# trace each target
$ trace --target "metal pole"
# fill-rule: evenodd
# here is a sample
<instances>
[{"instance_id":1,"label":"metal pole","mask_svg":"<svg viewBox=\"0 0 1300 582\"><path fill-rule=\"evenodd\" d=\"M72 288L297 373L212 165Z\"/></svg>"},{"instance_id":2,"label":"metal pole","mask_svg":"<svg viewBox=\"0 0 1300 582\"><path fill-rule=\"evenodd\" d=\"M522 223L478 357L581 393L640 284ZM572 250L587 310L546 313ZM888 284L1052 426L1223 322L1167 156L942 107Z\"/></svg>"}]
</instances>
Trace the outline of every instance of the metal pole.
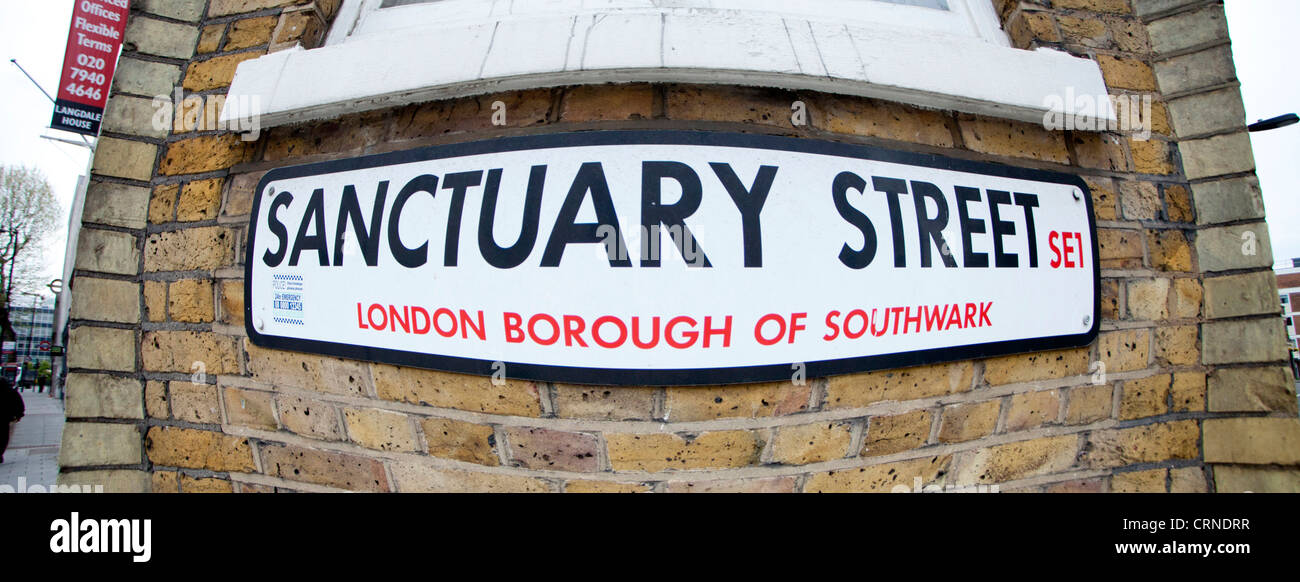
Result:
<instances>
[{"instance_id":1,"label":"metal pole","mask_svg":"<svg viewBox=\"0 0 1300 582\"><path fill-rule=\"evenodd\" d=\"M16 59L11 58L10 62L14 64L52 103L56 103L56 100L47 92L41 86L21 65L17 63Z\"/></svg>"},{"instance_id":2,"label":"metal pole","mask_svg":"<svg viewBox=\"0 0 1300 582\"><path fill-rule=\"evenodd\" d=\"M21 65L17 63L16 59L11 58L10 62L16 66L51 102L57 106L57 102ZM93 147L84 135L79 135L84 143L84 145L93 151Z\"/></svg>"},{"instance_id":3,"label":"metal pole","mask_svg":"<svg viewBox=\"0 0 1300 582\"><path fill-rule=\"evenodd\" d=\"M27 342L27 357L32 363L35 368L33 387L40 392L39 379L39 362L32 359L32 340L35 335L35 321L39 305L41 304L41 298L38 294L36 306L32 306L32 314L29 323Z\"/></svg>"}]
</instances>

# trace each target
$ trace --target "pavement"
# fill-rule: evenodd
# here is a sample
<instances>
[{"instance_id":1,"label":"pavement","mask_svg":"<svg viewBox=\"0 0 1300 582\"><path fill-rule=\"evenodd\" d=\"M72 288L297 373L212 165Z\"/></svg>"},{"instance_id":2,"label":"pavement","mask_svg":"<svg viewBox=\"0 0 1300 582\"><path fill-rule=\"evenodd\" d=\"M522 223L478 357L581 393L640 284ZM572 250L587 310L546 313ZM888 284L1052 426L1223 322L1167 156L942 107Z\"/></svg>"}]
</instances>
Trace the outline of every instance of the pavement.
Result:
<instances>
[{"instance_id":1,"label":"pavement","mask_svg":"<svg viewBox=\"0 0 1300 582\"><path fill-rule=\"evenodd\" d=\"M37 393L28 388L21 393L26 407L25 415L17 424L13 435L3 455L4 462L0 466L0 492L9 488L29 490L33 485L47 489L55 483L58 471L58 458L64 422L63 401L49 396L48 389L46 393Z\"/></svg>"}]
</instances>

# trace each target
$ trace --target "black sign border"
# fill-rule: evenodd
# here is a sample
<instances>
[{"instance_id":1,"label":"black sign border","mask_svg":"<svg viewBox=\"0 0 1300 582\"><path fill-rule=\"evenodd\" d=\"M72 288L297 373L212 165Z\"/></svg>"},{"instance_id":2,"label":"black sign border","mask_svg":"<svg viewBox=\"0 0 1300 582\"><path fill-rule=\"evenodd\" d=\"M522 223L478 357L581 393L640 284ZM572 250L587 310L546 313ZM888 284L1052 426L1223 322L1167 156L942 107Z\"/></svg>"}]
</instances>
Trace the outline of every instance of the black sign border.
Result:
<instances>
[{"instance_id":1,"label":"black sign border","mask_svg":"<svg viewBox=\"0 0 1300 582\"><path fill-rule=\"evenodd\" d=\"M416 149L272 169L257 184L249 221L245 258L244 313L245 329L252 343L259 347L300 352L450 372L489 376L496 372L493 361L261 334L253 327L251 287L257 220L265 186L273 181L432 160L511 151L609 145L691 145L748 148L827 155L1075 186L1083 192L1091 238L1094 302L1090 328L1084 333L992 342L879 355L804 362L806 378L812 378L1086 346L1098 337L1100 321L1100 270L1096 223L1090 189L1081 177L1067 173L951 158L939 155L893 150L865 145L816 139L727 132L676 130L611 130L541 134L429 146ZM627 386L713 385L791 380L796 363L714 368L656 369L595 368L522 363L504 361L506 377L517 380Z\"/></svg>"}]
</instances>

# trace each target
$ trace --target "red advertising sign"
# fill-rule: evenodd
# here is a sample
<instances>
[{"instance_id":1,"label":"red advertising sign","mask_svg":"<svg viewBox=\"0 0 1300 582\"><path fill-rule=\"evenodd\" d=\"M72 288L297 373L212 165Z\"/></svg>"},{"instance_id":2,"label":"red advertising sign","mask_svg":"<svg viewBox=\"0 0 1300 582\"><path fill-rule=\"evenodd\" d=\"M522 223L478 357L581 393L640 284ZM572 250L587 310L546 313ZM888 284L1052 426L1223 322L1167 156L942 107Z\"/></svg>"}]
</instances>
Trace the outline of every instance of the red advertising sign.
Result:
<instances>
[{"instance_id":1,"label":"red advertising sign","mask_svg":"<svg viewBox=\"0 0 1300 582\"><path fill-rule=\"evenodd\" d=\"M74 7L51 127L93 136L98 133L126 24L128 13L128 0L77 0Z\"/></svg>"}]
</instances>

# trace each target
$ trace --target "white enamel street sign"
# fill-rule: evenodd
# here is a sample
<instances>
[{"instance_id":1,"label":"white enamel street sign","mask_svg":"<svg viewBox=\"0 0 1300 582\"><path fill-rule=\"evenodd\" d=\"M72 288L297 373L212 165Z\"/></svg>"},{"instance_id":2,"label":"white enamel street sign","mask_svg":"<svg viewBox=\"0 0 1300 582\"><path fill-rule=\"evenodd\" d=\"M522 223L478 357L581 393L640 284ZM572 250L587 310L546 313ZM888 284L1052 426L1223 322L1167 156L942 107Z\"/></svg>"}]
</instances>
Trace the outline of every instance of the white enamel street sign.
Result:
<instances>
[{"instance_id":1,"label":"white enamel street sign","mask_svg":"<svg viewBox=\"0 0 1300 582\"><path fill-rule=\"evenodd\" d=\"M833 142L741 134L676 131L612 131L529 136L443 146L272 170L259 183L249 231L245 296L247 333L256 345L450 371L544 381L630 385L707 384L783 380L1086 345L1097 336L1099 308L1096 232L1087 185L1077 176Z\"/></svg>"}]
</instances>

